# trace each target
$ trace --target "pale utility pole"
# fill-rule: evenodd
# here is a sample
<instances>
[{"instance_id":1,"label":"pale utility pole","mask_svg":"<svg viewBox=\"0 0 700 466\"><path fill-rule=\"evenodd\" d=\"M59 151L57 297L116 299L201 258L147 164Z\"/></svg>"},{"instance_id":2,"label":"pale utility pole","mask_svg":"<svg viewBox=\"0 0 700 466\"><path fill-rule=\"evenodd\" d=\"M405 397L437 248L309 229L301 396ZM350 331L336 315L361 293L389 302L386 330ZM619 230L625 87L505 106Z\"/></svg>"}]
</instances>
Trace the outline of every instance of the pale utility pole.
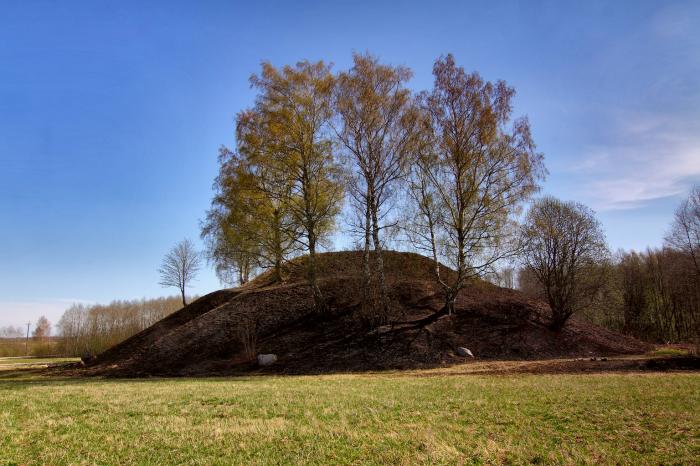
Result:
<instances>
[{"instance_id":1,"label":"pale utility pole","mask_svg":"<svg viewBox=\"0 0 700 466\"><path fill-rule=\"evenodd\" d=\"M27 357L29 354L28 349L29 333L31 322L27 322L27 329L25 345L25 351Z\"/></svg>"}]
</instances>

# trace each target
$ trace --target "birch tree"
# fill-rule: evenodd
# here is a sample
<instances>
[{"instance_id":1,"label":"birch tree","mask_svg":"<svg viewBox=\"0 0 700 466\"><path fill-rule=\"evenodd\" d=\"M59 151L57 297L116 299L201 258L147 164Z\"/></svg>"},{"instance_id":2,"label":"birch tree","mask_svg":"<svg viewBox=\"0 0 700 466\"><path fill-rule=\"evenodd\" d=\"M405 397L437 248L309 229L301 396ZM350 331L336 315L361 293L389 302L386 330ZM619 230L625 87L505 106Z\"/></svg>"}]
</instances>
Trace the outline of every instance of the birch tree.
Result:
<instances>
[{"instance_id":1,"label":"birch tree","mask_svg":"<svg viewBox=\"0 0 700 466\"><path fill-rule=\"evenodd\" d=\"M398 182L405 176L405 168L414 148L415 130L418 119L411 94L405 85L412 75L408 68L383 65L370 55L354 54L354 68L339 74L336 95L336 108L340 119L337 136L349 159L353 175L349 184L349 191L357 210L357 217L361 219L364 238L363 271L363 304L370 307L374 315L372 320L378 324L386 323L390 306L383 264L381 231L388 225L382 222L387 218ZM370 249L374 256L379 292L379 302L370 306L372 273L370 265Z\"/></svg>"},{"instance_id":2,"label":"birch tree","mask_svg":"<svg viewBox=\"0 0 700 466\"><path fill-rule=\"evenodd\" d=\"M435 261L435 275L444 292L445 300L444 312L451 315L458 294L468 280L485 275L501 259L512 256L517 250L512 241L515 233L513 218L521 209L522 204L538 189L538 181L544 177L543 155L536 152L528 120L524 118L512 119L512 101L515 91L503 81L493 83L486 81L477 73L467 74L449 55L436 61L433 69L434 88L420 96L420 104L425 120L424 144L414 163L411 187L417 215L413 235L420 248L428 251ZM441 276L438 259L446 260L456 271L454 277Z\"/></svg>"},{"instance_id":3,"label":"birch tree","mask_svg":"<svg viewBox=\"0 0 700 466\"><path fill-rule=\"evenodd\" d=\"M272 269L274 282L283 280L283 264L300 249L297 243L298 229L294 225L291 211L281 199L282 192L289 189L288 184L276 183L267 176L265 167L251 162L251 149L247 144L251 136L250 131L258 131L250 111L239 113L237 126L238 140L238 153L222 148L219 155L220 171L214 185L216 192L202 229L202 236L206 239L209 258L215 265L219 277L224 281L236 281L240 284L247 282L252 272L258 268Z\"/></svg>"},{"instance_id":4,"label":"birch tree","mask_svg":"<svg viewBox=\"0 0 700 466\"><path fill-rule=\"evenodd\" d=\"M325 307L317 276L316 255L319 246L335 228L335 219L340 210L343 197L341 168L335 155L329 124L333 114L332 98L335 80L328 66L322 62L313 63L304 61L292 66L285 66L279 69L268 63L263 63L261 73L251 78L251 84L259 91L254 109L257 118L253 127L257 131L249 133L250 162L264 171L269 178L272 186L286 186L283 190L269 191L288 209L300 234L296 240L308 253L307 272L317 311Z\"/></svg>"}]
</instances>

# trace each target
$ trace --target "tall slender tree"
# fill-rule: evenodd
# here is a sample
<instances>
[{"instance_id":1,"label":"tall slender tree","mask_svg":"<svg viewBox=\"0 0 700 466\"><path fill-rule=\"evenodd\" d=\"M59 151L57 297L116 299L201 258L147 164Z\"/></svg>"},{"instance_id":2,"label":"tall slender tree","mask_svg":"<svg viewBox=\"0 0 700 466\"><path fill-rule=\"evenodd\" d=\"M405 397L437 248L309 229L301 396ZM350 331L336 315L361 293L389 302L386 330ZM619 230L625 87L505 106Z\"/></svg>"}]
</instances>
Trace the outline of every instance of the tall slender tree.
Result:
<instances>
[{"instance_id":1,"label":"tall slender tree","mask_svg":"<svg viewBox=\"0 0 700 466\"><path fill-rule=\"evenodd\" d=\"M339 73L336 94L336 107L340 120L337 135L350 160L353 175L348 186L364 230L363 281L365 307L369 304L371 284L370 250L373 246L379 290L379 303L372 305L375 323L385 323L389 314L389 301L383 265L381 231L386 225L381 222L387 216L392 198L396 191L397 182L405 176L405 167L413 150L418 116L410 91L404 86L411 76L409 68L383 65L372 55L353 54L354 66L347 72Z\"/></svg>"}]
</instances>

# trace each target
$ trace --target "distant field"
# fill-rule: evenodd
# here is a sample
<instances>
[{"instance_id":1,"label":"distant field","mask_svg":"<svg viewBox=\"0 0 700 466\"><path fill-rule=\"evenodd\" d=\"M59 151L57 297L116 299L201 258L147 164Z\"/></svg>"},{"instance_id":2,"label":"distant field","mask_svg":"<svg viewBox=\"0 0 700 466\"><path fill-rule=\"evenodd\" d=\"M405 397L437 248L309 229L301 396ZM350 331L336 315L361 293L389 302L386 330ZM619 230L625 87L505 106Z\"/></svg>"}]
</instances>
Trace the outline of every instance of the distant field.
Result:
<instances>
[{"instance_id":1,"label":"distant field","mask_svg":"<svg viewBox=\"0 0 700 466\"><path fill-rule=\"evenodd\" d=\"M0 464L133 463L245 464L256 463L297 464L363 463L386 464L429 463L697 464L700 453L700 373L643 373L575 375L455 375L438 371L402 373L286 377L268 376L237 378L118 380L82 379L57 379L35 376L33 371L0 372Z\"/></svg>"},{"instance_id":2,"label":"distant field","mask_svg":"<svg viewBox=\"0 0 700 466\"><path fill-rule=\"evenodd\" d=\"M0 338L0 358L4 357L23 356L31 355L36 356L56 354L61 338L59 337L50 337L43 339L30 338L27 342L24 338Z\"/></svg>"},{"instance_id":3,"label":"distant field","mask_svg":"<svg viewBox=\"0 0 700 466\"><path fill-rule=\"evenodd\" d=\"M12 369L19 365L42 365L66 362L72 362L79 361L79 358L65 357L49 357L45 358L41 357L33 358L11 357L0 357L0 370L5 370Z\"/></svg>"}]
</instances>

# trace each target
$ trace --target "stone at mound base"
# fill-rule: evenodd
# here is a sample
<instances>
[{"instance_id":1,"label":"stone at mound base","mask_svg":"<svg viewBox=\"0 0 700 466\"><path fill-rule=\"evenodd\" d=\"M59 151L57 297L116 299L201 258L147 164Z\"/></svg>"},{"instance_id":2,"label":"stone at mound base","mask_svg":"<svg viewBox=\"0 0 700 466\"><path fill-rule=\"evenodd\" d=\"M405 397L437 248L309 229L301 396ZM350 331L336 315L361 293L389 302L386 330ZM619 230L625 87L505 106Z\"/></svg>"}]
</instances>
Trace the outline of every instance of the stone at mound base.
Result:
<instances>
[{"instance_id":1,"label":"stone at mound base","mask_svg":"<svg viewBox=\"0 0 700 466\"><path fill-rule=\"evenodd\" d=\"M468 349L464 347L458 347L457 350L457 352L460 356L465 357L470 357L474 358L474 356L472 352Z\"/></svg>"},{"instance_id":2,"label":"stone at mound base","mask_svg":"<svg viewBox=\"0 0 700 466\"><path fill-rule=\"evenodd\" d=\"M276 362L278 357L274 354L258 354L257 357L257 361L260 366L265 366L270 365Z\"/></svg>"}]
</instances>

